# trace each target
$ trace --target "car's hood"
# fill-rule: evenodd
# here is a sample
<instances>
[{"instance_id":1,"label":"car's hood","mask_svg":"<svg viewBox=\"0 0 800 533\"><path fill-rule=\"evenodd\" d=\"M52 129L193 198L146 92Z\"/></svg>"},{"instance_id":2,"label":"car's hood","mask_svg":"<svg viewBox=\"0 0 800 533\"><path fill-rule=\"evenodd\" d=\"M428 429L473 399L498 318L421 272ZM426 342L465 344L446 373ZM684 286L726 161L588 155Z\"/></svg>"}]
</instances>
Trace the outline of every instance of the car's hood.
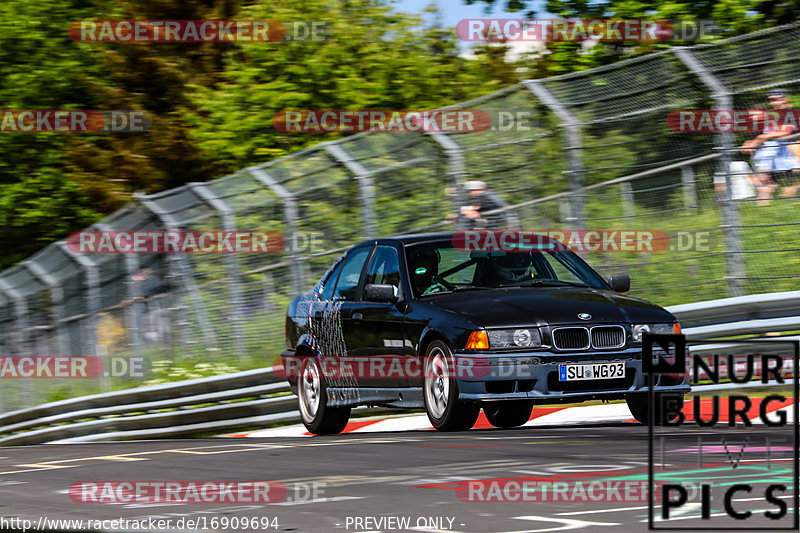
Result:
<instances>
[{"instance_id":1,"label":"car's hood","mask_svg":"<svg viewBox=\"0 0 800 533\"><path fill-rule=\"evenodd\" d=\"M555 325L585 323L628 323L669 322L673 320L672 315L660 307L644 300L623 295L612 291L569 287L548 288L540 287L509 287L504 288L446 293L426 297L423 301L459 314L484 327L500 327L520 325ZM592 316L584 321L577 317L584 312Z\"/></svg>"}]
</instances>

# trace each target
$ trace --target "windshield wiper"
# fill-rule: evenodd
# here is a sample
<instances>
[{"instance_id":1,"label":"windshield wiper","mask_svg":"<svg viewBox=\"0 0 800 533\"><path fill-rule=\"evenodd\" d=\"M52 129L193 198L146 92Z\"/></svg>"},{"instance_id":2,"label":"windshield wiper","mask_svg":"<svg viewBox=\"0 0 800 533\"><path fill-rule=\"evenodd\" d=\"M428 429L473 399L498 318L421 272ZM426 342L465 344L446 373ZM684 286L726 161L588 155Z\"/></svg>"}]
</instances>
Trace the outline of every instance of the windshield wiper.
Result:
<instances>
[{"instance_id":1,"label":"windshield wiper","mask_svg":"<svg viewBox=\"0 0 800 533\"><path fill-rule=\"evenodd\" d=\"M483 290L492 289L492 287L474 286L458 286L451 290L445 290L433 292L420 295L423 296L429 296L459 292L477 290Z\"/></svg>"}]
</instances>

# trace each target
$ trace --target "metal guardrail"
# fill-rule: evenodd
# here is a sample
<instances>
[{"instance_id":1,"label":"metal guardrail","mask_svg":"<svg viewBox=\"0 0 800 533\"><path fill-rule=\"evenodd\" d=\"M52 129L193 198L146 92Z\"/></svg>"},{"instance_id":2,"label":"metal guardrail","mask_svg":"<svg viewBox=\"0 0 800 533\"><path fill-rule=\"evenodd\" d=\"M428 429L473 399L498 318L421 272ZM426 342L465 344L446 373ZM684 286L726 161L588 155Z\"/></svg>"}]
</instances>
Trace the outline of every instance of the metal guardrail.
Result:
<instances>
[{"instance_id":1,"label":"metal guardrail","mask_svg":"<svg viewBox=\"0 0 800 533\"><path fill-rule=\"evenodd\" d=\"M691 340L696 340L719 337L800 330L800 291L785 292L743 296L667 307L681 322L684 334Z\"/></svg>"},{"instance_id":2,"label":"metal guardrail","mask_svg":"<svg viewBox=\"0 0 800 533\"><path fill-rule=\"evenodd\" d=\"M276 374L275 366L236 373L68 399L0 415L0 446L57 442L83 442L183 436L294 422L300 421L295 398L290 392L289 385ZM800 329L800 291L737 297L675 306L666 308L679 318L689 341L723 336L760 334L769 331L790 331ZM760 342L754 338L751 343L727 344L723 342L698 346L692 349L693 353L720 350L753 350ZM362 413L384 412L384 409L358 409ZM787 340L797 340L798 336L781 336Z\"/></svg>"}]
</instances>

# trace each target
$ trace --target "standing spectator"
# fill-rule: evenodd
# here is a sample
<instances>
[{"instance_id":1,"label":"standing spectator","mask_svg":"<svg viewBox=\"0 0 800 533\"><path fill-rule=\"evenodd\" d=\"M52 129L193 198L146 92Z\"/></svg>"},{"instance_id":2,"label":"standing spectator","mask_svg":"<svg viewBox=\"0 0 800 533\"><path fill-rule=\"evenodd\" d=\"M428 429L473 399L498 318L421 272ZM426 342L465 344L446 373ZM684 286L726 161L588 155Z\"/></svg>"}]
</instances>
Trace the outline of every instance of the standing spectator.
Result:
<instances>
[{"instance_id":1,"label":"standing spectator","mask_svg":"<svg viewBox=\"0 0 800 533\"><path fill-rule=\"evenodd\" d=\"M783 89L777 88L769 91L768 96L770 104L773 110L782 113L781 118L777 121L781 124L776 127L767 121L763 132L756 137L744 143L742 149L744 153L754 153L753 160L756 172L756 176L759 205L766 205L772 197L772 193L778 186L775 180L776 174L786 174L796 168L800 168L800 163L790 149L786 137L795 132L795 127L783 122L783 114L792 110L788 101L787 92Z\"/></svg>"},{"instance_id":2,"label":"standing spectator","mask_svg":"<svg viewBox=\"0 0 800 533\"><path fill-rule=\"evenodd\" d=\"M516 216L508 209L508 204L496 194L488 190L484 181L475 180L464 182L464 189L468 195L467 205L461 208L461 215L467 219L467 225L469 229L487 229L491 230L517 228L518 224ZM500 212L490 213L500 209L507 209Z\"/></svg>"},{"instance_id":3,"label":"standing spectator","mask_svg":"<svg viewBox=\"0 0 800 533\"><path fill-rule=\"evenodd\" d=\"M169 331L169 312L164 303L156 297L169 291L169 286L149 267L144 267L131 277L137 296L133 299L144 303L140 326L144 339L154 342L162 340ZM125 300L123 304L131 303L131 300Z\"/></svg>"}]
</instances>

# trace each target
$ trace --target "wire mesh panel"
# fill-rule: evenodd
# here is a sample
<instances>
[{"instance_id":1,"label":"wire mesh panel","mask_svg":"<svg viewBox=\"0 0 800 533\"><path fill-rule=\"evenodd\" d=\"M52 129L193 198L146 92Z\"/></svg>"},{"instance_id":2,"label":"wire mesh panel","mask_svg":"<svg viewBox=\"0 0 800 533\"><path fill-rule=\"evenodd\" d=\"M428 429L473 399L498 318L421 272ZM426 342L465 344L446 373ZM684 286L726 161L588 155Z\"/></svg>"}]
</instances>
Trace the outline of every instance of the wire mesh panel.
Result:
<instances>
[{"instance_id":1,"label":"wire mesh panel","mask_svg":"<svg viewBox=\"0 0 800 533\"><path fill-rule=\"evenodd\" d=\"M371 194L372 198L366 199L374 205L377 233L381 235L420 232L432 229L442 222L453 207L441 199L446 197L447 177L440 147L426 135L415 132L381 132L358 136L337 143L340 148L367 172L371 187L370 191L361 188L360 194Z\"/></svg>"},{"instance_id":2,"label":"wire mesh panel","mask_svg":"<svg viewBox=\"0 0 800 533\"><path fill-rule=\"evenodd\" d=\"M709 107L712 102L705 87L671 53L665 52L588 71L545 80L545 86L572 115L581 127L582 141L581 152L584 170L583 185L590 185L683 160L706 153L713 147L713 138L709 135L690 137L671 131L668 127L666 119L669 112L676 109Z\"/></svg>"},{"instance_id":3,"label":"wire mesh panel","mask_svg":"<svg viewBox=\"0 0 800 533\"><path fill-rule=\"evenodd\" d=\"M463 156L462 182L479 181L486 182L487 191L500 198L500 206L521 206L489 217L486 224L493 229L509 228L531 230L545 228L560 220L562 212L533 202L538 199L567 191L568 185L564 179L565 161L559 122L549 109L538 100L526 86L520 85L464 104L465 109L476 109L485 113L491 122L491 127L479 131L450 134L450 139L457 143ZM466 206L480 202L480 197L467 191L463 201Z\"/></svg>"},{"instance_id":4,"label":"wire mesh panel","mask_svg":"<svg viewBox=\"0 0 800 533\"><path fill-rule=\"evenodd\" d=\"M793 290L800 275L797 233L796 194L800 187L800 173L792 169L762 177L750 153L739 149L759 131L738 132L728 140L715 132L678 131L667 122L672 111L718 107L729 96L733 108L769 107L766 90L781 86L793 92L800 78L800 26L794 24L709 45L667 51L559 77L527 81L448 109L476 111L490 121L470 132L368 132L325 143L210 181L143 196L91 228L116 231L267 231L283 245L266 253L75 254L60 243L47 246L26 264L0 273L0 355L43 354L143 358L148 374L140 380L54 380L47 382L1 381L0 411L102 390L269 365L283 348L284 313L291 298L310 289L343 251L358 241L381 236L468 227L478 201L464 185L483 181L499 214L486 228L604 231L617 244L581 253L603 276L626 272L632 276L632 294L666 305L730 296L733 281L745 293ZM776 190L761 195L771 182ZM741 259L741 271L730 268Z\"/></svg>"},{"instance_id":5,"label":"wire mesh panel","mask_svg":"<svg viewBox=\"0 0 800 533\"><path fill-rule=\"evenodd\" d=\"M296 232L309 234L314 233L322 234L327 248L333 248L353 243L363 235L363 201L356 181L351 173L322 148L314 148L261 167L295 198L297 210Z\"/></svg>"},{"instance_id":6,"label":"wire mesh panel","mask_svg":"<svg viewBox=\"0 0 800 533\"><path fill-rule=\"evenodd\" d=\"M800 169L787 165L776 172L763 172L758 169L763 166L759 151L742 151L737 148L730 156L732 180L748 190L739 194L740 230L744 268L743 292L750 293L795 290L800 273L798 269L796 195L800 182ZM771 102L767 90L779 87L785 88L788 95L795 93L800 74L800 25L794 25L757 32L718 44L695 47L692 52L715 77L721 81L732 95L732 107L737 110L749 110L748 119L753 118L753 112L777 111L781 108ZM768 125L762 124L748 124L749 131L733 132L737 147L761 133ZM782 143L796 161L800 155L800 142L795 137L794 141ZM787 105L796 107L800 102L790 96ZM767 184L759 191L759 184Z\"/></svg>"}]
</instances>

